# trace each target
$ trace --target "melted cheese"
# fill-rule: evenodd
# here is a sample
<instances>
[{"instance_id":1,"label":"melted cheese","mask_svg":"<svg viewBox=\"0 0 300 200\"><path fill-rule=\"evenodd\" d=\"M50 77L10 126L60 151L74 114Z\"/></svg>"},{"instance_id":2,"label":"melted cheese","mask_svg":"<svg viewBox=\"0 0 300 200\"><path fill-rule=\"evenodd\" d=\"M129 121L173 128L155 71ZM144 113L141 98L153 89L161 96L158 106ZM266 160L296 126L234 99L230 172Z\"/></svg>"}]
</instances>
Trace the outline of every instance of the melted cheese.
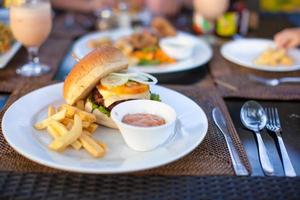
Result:
<instances>
[{"instance_id":1,"label":"melted cheese","mask_svg":"<svg viewBox=\"0 0 300 200\"><path fill-rule=\"evenodd\" d=\"M107 107L114 103L115 102L122 100L133 99L150 99L150 93L151 92L147 91L143 93L133 94L117 94L104 90L98 90L101 95L103 96L104 102L104 106Z\"/></svg>"}]
</instances>

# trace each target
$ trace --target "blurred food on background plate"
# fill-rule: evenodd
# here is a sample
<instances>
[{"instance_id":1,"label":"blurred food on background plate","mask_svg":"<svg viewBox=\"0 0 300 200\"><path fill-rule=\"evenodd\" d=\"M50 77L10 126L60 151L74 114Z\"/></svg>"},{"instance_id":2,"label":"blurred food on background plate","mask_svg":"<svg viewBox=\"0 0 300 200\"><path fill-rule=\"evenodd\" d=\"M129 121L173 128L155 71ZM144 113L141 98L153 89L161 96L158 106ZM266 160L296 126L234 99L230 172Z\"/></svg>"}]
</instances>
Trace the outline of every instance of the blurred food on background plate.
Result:
<instances>
[{"instance_id":1,"label":"blurred food on background plate","mask_svg":"<svg viewBox=\"0 0 300 200\"><path fill-rule=\"evenodd\" d=\"M89 40L87 44L88 48L94 49L100 47L104 45L113 45L119 49L128 57L130 65L138 65L142 66L149 65L170 64L176 62L176 60L170 56L159 47L159 41L163 38L176 36L176 29L165 19L161 17L157 17L152 20L151 27L144 28L143 30L137 31L130 35L122 37L114 41L111 38L105 37L98 38Z\"/></svg>"},{"instance_id":2,"label":"blurred food on background plate","mask_svg":"<svg viewBox=\"0 0 300 200\"><path fill-rule=\"evenodd\" d=\"M113 41L109 38L107 37L104 37L100 38L89 40L87 44L88 48L93 49L99 48L105 45L113 45Z\"/></svg>"},{"instance_id":3,"label":"blurred food on background plate","mask_svg":"<svg viewBox=\"0 0 300 200\"><path fill-rule=\"evenodd\" d=\"M9 26L6 25L0 22L0 54L2 54L9 50L10 49L12 44L13 44L14 40L12 33L9 27Z\"/></svg>"},{"instance_id":4,"label":"blurred food on background plate","mask_svg":"<svg viewBox=\"0 0 300 200\"><path fill-rule=\"evenodd\" d=\"M294 64L294 61L292 57L288 55L287 50L280 48L268 48L268 49L262 52L259 56L259 57L254 60L254 63L258 65L272 66L272 67L281 65L282 66L290 66Z\"/></svg>"},{"instance_id":5,"label":"blurred food on background plate","mask_svg":"<svg viewBox=\"0 0 300 200\"><path fill-rule=\"evenodd\" d=\"M151 25L152 29L161 37L175 36L176 34L176 30L174 26L172 26L172 25L169 21L164 18L160 17L157 17L152 20Z\"/></svg>"}]
</instances>

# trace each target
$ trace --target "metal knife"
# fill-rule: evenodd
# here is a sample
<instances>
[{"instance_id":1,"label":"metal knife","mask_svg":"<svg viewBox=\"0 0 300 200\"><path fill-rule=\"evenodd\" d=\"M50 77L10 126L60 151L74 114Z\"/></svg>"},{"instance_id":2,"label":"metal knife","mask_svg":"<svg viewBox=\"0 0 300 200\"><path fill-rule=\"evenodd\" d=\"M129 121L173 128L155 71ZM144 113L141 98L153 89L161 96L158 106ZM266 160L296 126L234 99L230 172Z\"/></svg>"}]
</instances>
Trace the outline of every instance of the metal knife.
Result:
<instances>
[{"instance_id":1,"label":"metal knife","mask_svg":"<svg viewBox=\"0 0 300 200\"><path fill-rule=\"evenodd\" d=\"M236 148L235 147L232 139L229 133L224 116L223 115L219 108L215 107L212 112L212 114L214 122L223 134L228 147L232 162L235 173L239 176L245 176L249 175L249 173L242 162L240 158Z\"/></svg>"}]
</instances>

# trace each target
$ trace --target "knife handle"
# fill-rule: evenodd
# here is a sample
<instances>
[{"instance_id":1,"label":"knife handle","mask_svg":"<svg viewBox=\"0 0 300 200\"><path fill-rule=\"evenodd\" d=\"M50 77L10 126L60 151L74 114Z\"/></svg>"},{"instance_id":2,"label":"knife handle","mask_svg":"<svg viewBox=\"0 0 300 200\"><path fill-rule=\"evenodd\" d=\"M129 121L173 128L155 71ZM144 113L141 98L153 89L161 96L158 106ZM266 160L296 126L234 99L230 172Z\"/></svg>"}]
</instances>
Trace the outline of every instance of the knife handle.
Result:
<instances>
[{"instance_id":1,"label":"knife handle","mask_svg":"<svg viewBox=\"0 0 300 200\"><path fill-rule=\"evenodd\" d=\"M228 148L231 158L234 170L236 174L236 175L241 176L248 176L249 174L249 173L242 162L236 149L233 142L231 137L226 135L224 135Z\"/></svg>"}]
</instances>

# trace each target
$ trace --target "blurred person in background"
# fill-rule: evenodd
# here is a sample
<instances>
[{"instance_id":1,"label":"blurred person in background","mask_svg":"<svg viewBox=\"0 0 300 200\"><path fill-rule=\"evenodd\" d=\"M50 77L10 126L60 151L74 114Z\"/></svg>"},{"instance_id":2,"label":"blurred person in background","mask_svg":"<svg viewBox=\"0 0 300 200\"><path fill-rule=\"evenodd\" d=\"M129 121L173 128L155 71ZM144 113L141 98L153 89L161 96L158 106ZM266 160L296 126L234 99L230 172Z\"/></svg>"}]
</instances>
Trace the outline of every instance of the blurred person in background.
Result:
<instances>
[{"instance_id":1,"label":"blurred person in background","mask_svg":"<svg viewBox=\"0 0 300 200\"><path fill-rule=\"evenodd\" d=\"M111 6L111 4L116 0L50 0L53 8L60 10L72 11L77 12L89 13L102 8L106 6ZM1 5L7 8L11 7L9 6L15 3L22 2L22 0L0 0L0 7Z\"/></svg>"},{"instance_id":2,"label":"blurred person in background","mask_svg":"<svg viewBox=\"0 0 300 200\"><path fill-rule=\"evenodd\" d=\"M52 0L53 7L58 9L71 11L75 11L87 13L95 11L107 7L113 8L117 7L118 3L123 2L131 5L132 9L135 10L139 10L144 8L148 8L151 13L155 15L161 15L172 16L176 15L179 11L184 0Z\"/></svg>"},{"instance_id":3,"label":"blurred person in background","mask_svg":"<svg viewBox=\"0 0 300 200\"><path fill-rule=\"evenodd\" d=\"M158 16L156 15L169 16L173 16L177 15L180 11L182 7L183 3L184 0L145 0L145 4L147 8L152 14Z\"/></svg>"},{"instance_id":4,"label":"blurred person in background","mask_svg":"<svg viewBox=\"0 0 300 200\"><path fill-rule=\"evenodd\" d=\"M272 13L272 14L277 13L284 13L292 24L296 26L300 26L300 13L299 15L300 7L300 1L298 0L271 0L273 1L267 0L260 0L260 8L261 8L263 12ZM300 45L300 28L287 28L274 35L274 40L276 44L279 48L294 48Z\"/></svg>"},{"instance_id":5,"label":"blurred person in background","mask_svg":"<svg viewBox=\"0 0 300 200\"><path fill-rule=\"evenodd\" d=\"M289 28L281 31L275 35L274 40L277 46L281 48L294 48L300 45L300 28Z\"/></svg>"},{"instance_id":6,"label":"blurred person in background","mask_svg":"<svg viewBox=\"0 0 300 200\"><path fill-rule=\"evenodd\" d=\"M53 0L51 1L54 8L62 10L73 11L77 12L90 13L100 9L104 7L112 6L113 1L109 0Z\"/></svg>"},{"instance_id":7,"label":"blurred person in background","mask_svg":"<svg viewBox=\"0 0 300 200\"><path fill-rule=\"evenodd\" d=\"M183 7L190 9L190 10L193 9L193 4L194 0L132 0L140 3L145 5L146 7L152 14L158 16L156 15L171 17L178 15L181 11Z\"/></svg>"}]
</instances>

